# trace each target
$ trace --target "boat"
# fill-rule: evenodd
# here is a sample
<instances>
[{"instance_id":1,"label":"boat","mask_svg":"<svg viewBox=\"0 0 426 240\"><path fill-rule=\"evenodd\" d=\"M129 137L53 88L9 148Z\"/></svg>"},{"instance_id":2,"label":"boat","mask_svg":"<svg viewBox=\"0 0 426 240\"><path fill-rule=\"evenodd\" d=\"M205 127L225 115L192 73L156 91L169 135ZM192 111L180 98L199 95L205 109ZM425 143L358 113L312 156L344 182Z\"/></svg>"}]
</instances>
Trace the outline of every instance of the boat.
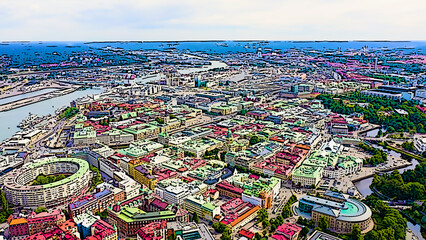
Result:
<instances>
[{"instance_id":1,"label":"boat","mask_svg":"<svg viewBox=\"0 0 426 240\"><path fill-rule=\"evenodd\" d=\"M35 114L33 114L29 113L29 116L20 122L17 127L22 128L20 129L25 129L30 127L38 123L43 120L43 118Z\"/></svg>"},{"instance_id":2,"label":"boat","mask_svg":"<svg viewBox=\"0 0 426 240\"><path fill-rule=\"evenodd\" d=\"M224 47L228 47L228 44L226 43L216 43L216 45Z\"/></svg>"}]
</instances>

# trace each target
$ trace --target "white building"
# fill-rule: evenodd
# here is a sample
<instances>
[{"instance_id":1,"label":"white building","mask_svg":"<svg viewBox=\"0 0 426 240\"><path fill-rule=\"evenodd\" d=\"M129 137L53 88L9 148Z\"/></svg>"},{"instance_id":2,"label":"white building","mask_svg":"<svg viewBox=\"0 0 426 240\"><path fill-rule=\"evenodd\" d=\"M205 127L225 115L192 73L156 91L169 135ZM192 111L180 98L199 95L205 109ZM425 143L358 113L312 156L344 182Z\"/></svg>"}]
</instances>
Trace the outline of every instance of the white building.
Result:
<instances>
[{"instance_id":1,"label":"white building","mask_svg":"<svg viewBox=\"0 0 426 240\"><path fill-rule=\"evenodd\" d=\"M114 178L118 180L119 181L118 185L120 189L124 190L124 191L126 195L126 199L132 198L138 196L141 188L142 187L141 184L140 184L134 180L129 176L123 172L114 172Z\"/></svg>"},{"instance_id":2,"label":"white building","mask_svg":"<svg viewBox=\"0 0 426 240\"><path fill-rule=\"evenodd\" d=\"M419 137L415 137L414 141L415 143L415 147L417 151L422 153L426 151L426 136L417 136Z\"/></svg>"},{"instance_id":3,"label":"white building","mask_svg":"<svg viewBox=\"0 0 426 240\"><path fill-rule=\"evenodd\" d=\"M164 199L171 204L178 204L178 205L182 204L184 200L188 197L196 194L205 192L207 189L207 185L197 180L187 183L182 180L178 178L174 179L164 180L157 184L155 188L155 193Z\"/></svg>"}]
</instances>

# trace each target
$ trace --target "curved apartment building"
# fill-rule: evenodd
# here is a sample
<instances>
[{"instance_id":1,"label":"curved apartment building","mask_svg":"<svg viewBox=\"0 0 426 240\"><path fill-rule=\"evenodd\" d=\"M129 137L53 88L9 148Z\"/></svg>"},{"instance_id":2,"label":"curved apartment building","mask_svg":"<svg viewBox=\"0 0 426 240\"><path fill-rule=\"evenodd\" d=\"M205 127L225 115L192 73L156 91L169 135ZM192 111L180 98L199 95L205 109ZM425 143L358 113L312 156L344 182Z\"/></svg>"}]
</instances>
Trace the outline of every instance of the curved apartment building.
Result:
<instances>
[{"instance_id":1,"label":"curved apartment building","mask_svg":"<svg viewBox=\"0 0 426 240\"><path fill-rule=\"evenodd\" d=\"M9 201L16 206L35 208L41 206L51 207L69 203L80 198L88 190L92 175L90 171L88 162L75 158L49 158L33 163L27 164L20 168L8 173L5 177L4 184L4 189L6 197ZM40 174L48 175L61 174L72 174L64 179L52 183L41 185L30 185L33 180L37 178Z\"/></svg>"}]
</instances>

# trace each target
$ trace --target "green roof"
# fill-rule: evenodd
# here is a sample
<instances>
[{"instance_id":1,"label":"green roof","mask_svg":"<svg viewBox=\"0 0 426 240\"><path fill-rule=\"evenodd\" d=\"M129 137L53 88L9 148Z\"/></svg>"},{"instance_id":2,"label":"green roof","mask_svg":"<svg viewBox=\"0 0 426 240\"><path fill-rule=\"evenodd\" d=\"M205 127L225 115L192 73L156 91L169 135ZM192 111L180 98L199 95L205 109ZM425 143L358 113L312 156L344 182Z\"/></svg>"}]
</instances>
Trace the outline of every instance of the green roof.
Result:
<instances>
[{"instance_id":1,"label":"green roof","mask_svg":"<svg viewBox=\"0 0 426 240\"><path fill-rule=\"evenodd\" d=\"M318 166L316 166L302 165L294 171L293 176L305 177L310 178L318 178L320 177L323 170L323 168Z\"/></svg>"},{"instance_id":2,"label":"green roof","mask_svg":"<svg viewBox=\"0 0 426 240\"><path fill-rule=\"evenodd\" d=\"M58 158L54 159L49 159L29 164L28 167L29 168L33 169L43 167L44 165L48 165L53 164L59 162L64 162L64 163L68 162L76 164L80 167L79 168L75 173L68 177L59 181L43 185L40 185L44 188L49 188L54 187L65 184L72 181L81 176L89 170L89 166L88 162L77 158Z\"/></svg>"},{"instance_id":3,"label":"green roof","mask_svg":"<svg viewBox=\"0 0 426 240\"><path fill-rule=\"evenodd\" d=\"M83 131L75 132L73 138L76 139L91 138L95 138L96 136L96 131L90 131L92 130L88 131L84 130Z\"/></svg>"},{"instance_id":4,"label":"green roof","mask_svg":"<svg viewBox=\"0 0 426 240\"><path fill-rule=\"evenodd\" d=\"M151 221L160 220L165 220L175 218L176 216L174 212L167 210L165 211L147 212L137 208L124 207L122 211L116 216L126 222Z\"/></svg>"},{"instance_id":5,"label":"green roof","mask_svg":"<svg viewBox=\"0 0 426 240\"><path fill-rule=\"evenodd\" d=\"M157 126L154 126L150 124L136 124L138 125L134 125L127 128L123 129L123 131L128 132L134 134L138 134L146 131L151 130L158 128Z\"/></svg>"},{"instance_id":6,"label":"green roof","mask_svg":"<svg viewBox=\"0 0 426 240\"><path fill-rule=\"evenodd\" d=\"M208 202L204 204L203 203L202 208L203 208L208 210L212 212L213 210L217 208L213 203L209 202Z\"/></svg>"}]
</instances>

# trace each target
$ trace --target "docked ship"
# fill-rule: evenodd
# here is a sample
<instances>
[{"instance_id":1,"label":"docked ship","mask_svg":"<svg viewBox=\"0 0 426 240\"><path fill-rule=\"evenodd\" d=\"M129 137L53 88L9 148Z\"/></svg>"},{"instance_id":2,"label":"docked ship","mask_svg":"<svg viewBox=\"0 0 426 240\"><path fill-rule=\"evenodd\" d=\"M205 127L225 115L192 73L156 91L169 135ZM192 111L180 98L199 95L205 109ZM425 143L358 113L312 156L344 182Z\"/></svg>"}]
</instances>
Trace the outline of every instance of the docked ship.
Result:
<instances>
[{"instance_id":1,"label":"docked ship","mask_svg":"<svg viewBox=\"0 0 426 240\"><path fill-rule=\"evenodd\" d=\"M17 127L18 127L22 129L26 129L42 121L43 119L43 118L35 114L33 114L29 113L29 116L20 122Z\"/></svg>"}]
</instances>

